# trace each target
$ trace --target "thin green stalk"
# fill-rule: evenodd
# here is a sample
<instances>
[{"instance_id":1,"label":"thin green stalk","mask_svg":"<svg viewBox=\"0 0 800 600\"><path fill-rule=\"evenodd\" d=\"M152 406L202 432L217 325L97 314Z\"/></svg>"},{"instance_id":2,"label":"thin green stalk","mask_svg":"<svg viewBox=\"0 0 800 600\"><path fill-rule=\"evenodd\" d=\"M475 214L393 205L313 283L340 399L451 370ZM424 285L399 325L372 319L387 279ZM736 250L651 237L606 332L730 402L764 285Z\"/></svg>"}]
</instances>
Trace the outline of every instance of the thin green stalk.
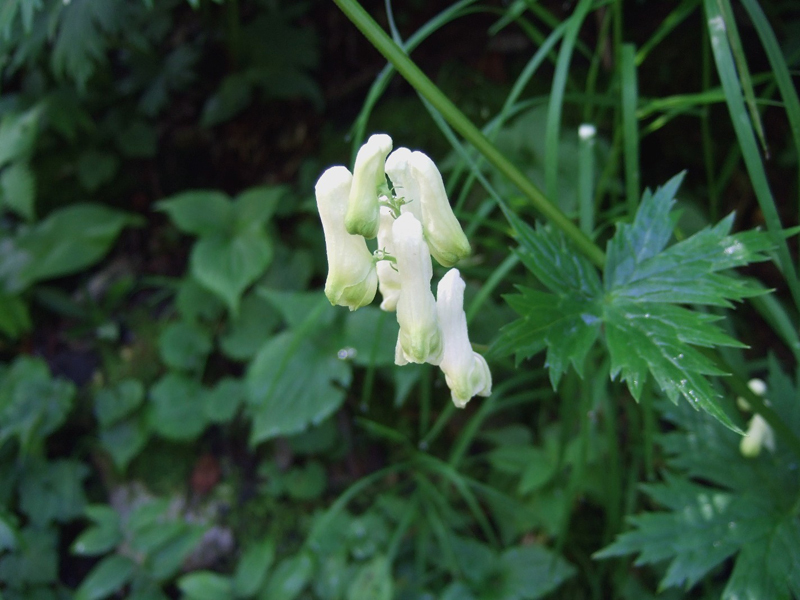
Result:
<instances>
[{"instance_id":1,"label":"thin green stalk","mask_svg":"<svg viewBox=\"0 0 800 600\"><path fill-rule=\"evenodd\" d=\"M596 130L593 124L582 124L579 128L578 186L579 226L586 235L591 237L594 227L594 174L595 170L594 161L594 147Z\"/></svg>"},{"instance_id":2,"label":"thin green stalk","mask_svg":"<svg viewBox=\"0 0 800 600\"><path fill-rule=\"evenodd\" d=\"M560 49L552 84L548 107L545 131L545 158L544 162L545 180L545 189L548 197L553 198L558 197L558 169L560 148L561 116L563 108L563 97L565 92L569 69L576 40L584 21L592 6L594 0L580 0L568 23Z\"/></svg>"},{"instance_id":3,"label":"thin green stalk","mask_svg":"<svg viewBox=\"0 0 800 600\"><path fill-rule=\"evenodd\" d=\"M640 195L639 136L637 115L638 93L637 77L635 61L635 47L631 44L623 44L619 64L619 68L621 87L621 103L625 172L626 203L628 208L628 216L633 217L638 207Z\"/></svg>"},{"instance_id":4,"label":"thin green stalk","mask_svg":"<svg viewBox=\"0 0 800 600\"><path fill-rule=\"evenodd\" d=\"M712 222L716 222L719 218L719 195L715 184L714 151L713 138L711 134L710 121L710 107L706 105L702 108L701 125L701 133L703 145L704 162L709 202L709 214ZM702 28L703 35L702 48L702 86L704 94L711 88L711 60L707 28Z\"/></svg>"},{"instance_id":5,"label":"thin green stalk","mask_svg":"<svg viewBox=\"0 0 800 600\"><path fill-rule=\"evenodd\" d=\"M432 381L430 365L426 364L422 365L420 387L420 410L419 433L419 439L423 439L429 428L430 420L431 394L431 385Z\"/></svg>"},{"instance_id":6,"label":"thin green stalk","mask_svg":"<svg viewBox=\"0 0 800 600\"><path fill-rule=\"evenodd\" d=\"M392 40L356 0L333 0L345 14L411 85L439 111L452 127L470 143L499 171L512 182L541 214L556 227L562 231L587 258L597 266L602 268L605 258L603 251L575 226L553 202L494 146L483 134L435 85Z\"/></svg>"}]
</instances>

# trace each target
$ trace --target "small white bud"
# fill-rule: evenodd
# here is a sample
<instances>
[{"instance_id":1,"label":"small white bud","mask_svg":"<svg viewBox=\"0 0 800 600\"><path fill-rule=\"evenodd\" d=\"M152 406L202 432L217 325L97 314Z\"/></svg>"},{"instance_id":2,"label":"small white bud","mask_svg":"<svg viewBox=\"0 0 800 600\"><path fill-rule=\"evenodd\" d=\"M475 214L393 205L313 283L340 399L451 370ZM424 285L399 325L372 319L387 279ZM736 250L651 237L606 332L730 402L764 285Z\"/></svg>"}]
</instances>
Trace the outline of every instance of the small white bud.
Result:
<instances>
[{"instance_id":1,"label":"small white bud","mask_svg":"<svg viewBox=\"0 0 800 600\"><path fill-rule=\"evenodd\" d=\"M380 260L376 266L379 290L383 298L380 306L382 310L389 312L395 311L400 294L400 277L397 269L389 260ZM385 206L380 208L380 223L377 237L378 249L394 256L394 244L392 234L394 219L391 209Z\"/></svg>"},{"instance_id":2,"label":"small white bud","mask_svg":"<svg viewBox=\"0 0 800 600\"><path fill-rule=\"evenodd\" d=\"M319 179L315 187L316 199L325 237L328 262L328 274L325 286L325 293L332 305L347 306L351 311L371 303L375 296L378 280L373 258L362 236L349 234L345 227L344 220L353 177L344 166L334 166L325 171Z\"/></svg>"},{"instance_id":3,"label":"small white bud","mask_svg":"<svg viewBox=\"0 0 800 600\"><path fill-rule=\"evenodd\" d=\"M596 129L594 125L585 123L579 126L578 134L580 139L585 141L590 140L594 138L596 134Z\"/></svg>"},{"instance_id":4,"label":"small white bud","mask_svg":"<svg viewBox=\"0 0 800 600\"><path fill-rule=\"evenodd\" d=\"M755 378L748 381L748 387L755 395L760 396L765 396L767 389L766 383L760 379Z\"/></svg>"},{"instance_id":5,"label":"small white bud","mask_svg":"<svg viewBox=\"0 0 800 600\"><path fill-rule=\"evenodd\" d=\"M761 415L755 414L749 422L747 433L740 441L740 451L743 456L750 458L754 458L760 454L762 447L766 447L770 451L774 452L775 448L775 440L773 430Z\"/></svg>"},{"instance_id":6,"label":"small white bud","mask_svg":"<svg viewBox=\"0 0 800 600\"><path fill-rule=\"evenodd\" d=\"M474 395L487 396L491 394L492 379L490 370L483 356L473 351L468 336L466 317L463 306L465 284L457 269L450 269L440 281L437 290L437 311L444 342L444 353L440 366L445 375L447 384L451 391L452 399L456 407L463 408Z\"/></svg>"},{"instance_id":7,"label":"small white bud","mask_svg":"<svg viewBox=\"0 0 800 600\"><path fill-rule=\"evenodd\" d=\"M400 282L400 293L396 308L398 322L400 326L395 363L401 365L407 362L439 364L442 356L442 340L437 318L436 303L430 288L432 276L432 265L429 250L423 238L422 226L412 213L405 213L394 221L392 232L395 254Z\"/></svg>"},{"instance_id":8,"label":"small white bud","mask_svg":"<svg viewBox=\"0 0 800 600\"><path fill-rule=\"evenodd\" d=\"M454 265L461 259L469 255L471 251L469 243L449 203L441 174L432 160L422 152L414 151L408 159L408 169L417 186L422 215L422 222L426 239L432 256L443 266L450 267Z\"/></svg>"},{"instance_id":9,"label":"small white bud","mask_svg":"<svg viewBox=\"0 0 800 600\"><path fill-rule=\"evenodd\" d=\"M369 239L376 237L379 226L379 208L378 189L385 185L384 164L387 156L392 149L392 140L387 134L375 134L370 137L357 154L353 171L353 180L350 192L345 219L345 227L349 233L361 235Z\"/></svg>"}]
</instances>

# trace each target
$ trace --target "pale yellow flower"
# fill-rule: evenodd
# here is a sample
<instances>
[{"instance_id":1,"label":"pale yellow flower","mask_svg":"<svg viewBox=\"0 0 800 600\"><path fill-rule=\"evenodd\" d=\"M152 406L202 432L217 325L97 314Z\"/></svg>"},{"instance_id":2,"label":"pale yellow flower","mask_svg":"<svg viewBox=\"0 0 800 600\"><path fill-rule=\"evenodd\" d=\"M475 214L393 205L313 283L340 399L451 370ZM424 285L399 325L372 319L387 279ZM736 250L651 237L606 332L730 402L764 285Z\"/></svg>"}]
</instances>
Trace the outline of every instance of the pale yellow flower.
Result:
<instances>
[{"instance_id":1,"label":"pale yellow flower","mask_svg":"<svg viewBox=\"0 0 800 600\"><path fill-rule=\"evenodd\" d=\"M392 149L392 140L387 134L375 134L370 137L357 154L353 171L353 180L350 192L345 221L346 228L349 233L361 235L368 239L376 238L379 226L379 204L378 189L385 186L384 165L387 156Z\"/></svg>"},{"instance_id":2,"label":"pale yellow flower","mask_svg":"<svg viewBox=\"0 0 800 600\"><path fill-rule=\"evenodd\" d=\"M352 174L344 166L334 166L325 171L319 179L315 187L316 199L325 237L328 262L328 274L325 286L325 293L332 305L346 306L351 310L370 304L376 293L378 279L372 255L367 247L364 237L348 233L345 227L344 220L352 183Z\"/></svg>"},{"instance_id":3,"label":"pale yellow flower","mask_svg":"<svg viewBox=\"0 0 800 600\"><path fill-rule=\"evenodd\" d=\"M408 362L438 364L442 356L442 340L437 318L436 303L430 288L432 276L432 265L429 250L423 238L422 226L412 213L405 213L394 221L392 232L397 268L400 280L400 293L397 305L397 319L400 326L395 359L396 364L402 365Z\"/></svg>"},{"instance_id":4,"label":"pale yellow flower","mask_svg":"<svg viewBox=\"0 0 800 600\"><path fill-rule=\"evenodd\" d=\"M443 335L444 352L440 367L445 375L446 382L451 391L452 400L457 407L463 408L474 395L487 396L491 394L492 380L490 370L483 356L473 351L468 336L466 317L463 306L465 284L457 269L450 269L440 281L437 290L437 307L438 321Z\"/></svg>"}]
</instances>

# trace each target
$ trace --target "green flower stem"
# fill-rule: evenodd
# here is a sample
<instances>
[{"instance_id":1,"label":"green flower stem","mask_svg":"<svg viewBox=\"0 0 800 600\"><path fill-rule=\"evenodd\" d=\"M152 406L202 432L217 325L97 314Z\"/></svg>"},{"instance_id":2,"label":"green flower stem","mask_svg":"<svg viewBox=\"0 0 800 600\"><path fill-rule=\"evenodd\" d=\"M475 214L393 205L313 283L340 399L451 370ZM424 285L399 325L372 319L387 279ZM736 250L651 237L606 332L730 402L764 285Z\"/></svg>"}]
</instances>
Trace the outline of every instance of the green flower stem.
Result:
<instances>
[{"instance_id":1,"label":"green flower stem","mask_svg":"<svg viewBox=\"0 0 800 600\"><path fill-rule=\"evenodd\" d=\"M453 128L469 142L496 168L509 179L547 220L562 231L587 258L599 268L603 267L605 260L604 252L573 224L550 199L497 149L483 134L414 63L361 6L357 0L333 0L337 5L375 47L420 94L437 109Z\"/></svg>"}]
</instances>

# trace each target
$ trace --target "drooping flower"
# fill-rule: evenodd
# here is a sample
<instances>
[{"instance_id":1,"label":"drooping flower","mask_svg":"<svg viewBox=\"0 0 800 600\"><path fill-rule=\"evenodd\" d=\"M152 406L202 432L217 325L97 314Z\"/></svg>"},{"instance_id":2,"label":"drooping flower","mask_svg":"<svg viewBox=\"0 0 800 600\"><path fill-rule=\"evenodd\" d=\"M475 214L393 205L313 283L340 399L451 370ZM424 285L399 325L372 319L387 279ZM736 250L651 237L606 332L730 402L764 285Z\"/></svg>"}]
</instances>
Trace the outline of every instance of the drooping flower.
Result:
<instances>
[{"instance_id":1,"label":"drooping flower","mask_svg":"<svg viewBox=\"0 0 800 600\"><path fill-rule=\"evenodd\" d=\"M402 365L408 362L438 364L443 356L442 339L437 318L436 303L430 288L432 276L432 265L429 250L423 238L422 226L412 213L405 213L396 219L392 227L392 232L397 269L400 280L400 293L397 305L397 319L400 326L395 358L396 364Z\"/></svg>"},{"instance_id":2,"label":"drooping flower","mask_svg":"<svg viewBox=\"0 0 800 600\"><path fill-rule=\"evenodd\" d=\"M440 366L445 375L446 382L451 391L452 399L456 407L463 408L474 395L487 396L491 395L492 377L484 357L473 351L468 336L466 317L463 306L465 284L457 269L450 269L440 281L437 288L437 305L438 320L442 331L444 346L444 353Z\"/></svg>"},{"instance_id":3,"label":"drooping flower","mask_svg":"<svg viewBox=\"0 0 800 600\"><path fill-rule=\"evenodd\" d=\"M383 298L380 308L385 311L395 311L400 294L401 286L400 276L396 267L388 260L380 260L376 266L379 290ZM380 223L377 238L379 251L383 251L394 257L394 245L392 233L392 228L394 221L394 217L390 208L383 206L380 210Z\"/></svg>"},{"instance_id":4,"label":"drooping flower","mask_svg":"<svg viewBox=\"0 0 800 600\"><path fill-rule=\"evenodd\" d=\"M353 178L349 170L342 166L334 166L325 171L319 179L315 187L316 199L325 237L328 262L328 274L325 286L325 293L332 305L346 306L352 311L372 302L376 293L378 279L373 258L362 236L349 234L345 227L345 216Z\"/></svg>"},{"instance_id":5,"label":"drooping flower","mask_svg":"<svg viewBox=\"0 0 800 600\"><path fill-rule=\"evenodd\" d=\"M355 235L361 235L368 239L376 238L379 227L379 204L378 189L385 185L384 164L387 156L392 149L392 140L387 134L376 134L371 136L363 146L358 151L353 171L353 179L345 220L345 226L348 232Z\"/></svg>"},{"instance_id":6,"label":"drooping flower","mask_svg":"<svg viewBox=\"0 0 800 600\"><path fill-rule=\"evenodd\" d=\"M450 267L454 265L461 259L469 255L471 251L469 243L449 203L441 174L433 161L422 152L414 151L407 161L409 172L416 185L422 214L422 222L426 239L432 256L443 266Z\"/></svg>"}]
</instances>

